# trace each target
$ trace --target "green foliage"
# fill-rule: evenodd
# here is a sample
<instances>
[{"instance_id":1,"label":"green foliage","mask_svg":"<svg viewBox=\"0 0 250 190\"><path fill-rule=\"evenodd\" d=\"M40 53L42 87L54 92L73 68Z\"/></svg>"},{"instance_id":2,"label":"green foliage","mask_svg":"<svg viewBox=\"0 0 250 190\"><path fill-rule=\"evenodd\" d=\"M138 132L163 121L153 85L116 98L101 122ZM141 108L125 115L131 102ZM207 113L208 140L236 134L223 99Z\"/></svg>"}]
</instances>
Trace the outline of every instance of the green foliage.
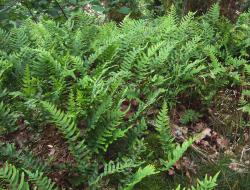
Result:
<instances>
[{"instance_id":1,"label":"green foliage","mask_svg":"<svg viewBox=\"0 0 250 190\"><path fill-rule=\"evenodd\" d=\"M104 171L101 173L99 175L92 183L96 183L103 178L107 176L119 173L126 173L128 169L135 168L142 164L140 163L135 163L134 160L130 159L124 159L120 161L114 162L115 161L111 161L109 162L104 164Z\"/></svg>"},{"instance_id":2,"label":"green foliage","mask_svg":"<svg viewBox=\"0 0 250 190\"><path fill-rule=\"evenodd\" d=\"M187 140L181 145L177 145L177 146L168 156L168 160L166 161L162 160L162 159L160 160L162 165L163 165L163 170L167 170L171 168L183 155L185 152L192 144L195 140L195 137L194 139L190 138L192 139Z\"/></svg>"},{"instance_id":3,"label":"green foliage","mask_svg":"<svg viewBox=\"0 0 250 190\"><path fill-rule=\"evenodd\" d=\"M42 102L43 107L50 113L52 117L52 121L58 126L59 130L64 136L66 139L69 146L69 148L71 152L74 156L79 165L79 166L84 174L84 170L86 170L89 164L88 162L89 160L89 151L86 146L84 140L79 140L80 132L75 123L72 119L68 117L65 113L58 109L53 105L47 102Z\"/></svg>"},{"instance_id":4,"label":"green foliage","mask_svg":"<svg viewBox=\"0 0 250 190\"><path fill-rule=\"evenodd\" d=\"M185 110L185 111L181 118L180 117L180 122L185 125L189 123L192 123L197 122L202 115L199 113L191 109L187 109L189 110Z\"/></svg>"},{"instance_id":5,"label":"green foliage","mask_svg":"<svg viewBox=\"0 0 250 190\"><path fill-rule=\"evenodd\" d=\"M14 190L14 189L27 190L31 189L25 175L27 174L29 178L29 181L33 184L32 189L47 190L54 190L58 189L52 181L48 177L44 176L42 172L37 171L34 173L30 172L32 171L26 170L24 168L24 172L13 165L6 162L4 166L5 167L0 168L0 179L2 179L7 183L6 186Z\"/></svg>"},{"instance_id":6,"label":"green foliage","mask_svg":"<svg viewBox=\"0 0 250 190\"><path fill-rule=\"evenodd\" d=\"M13 112L2 102L0 102L0 134L4 134L5 133L14 131L16 129L15 124L16 120L18 115Z\"/></svg>"},{"instance_id":7,"label":"green foliage","mask_svg":"<svg viewBox=\"0 0 250 190\"><path fill-rule=\"evenodd\" d=\"M5 144L0 144L1 145L0 150L0 158L4 160L8 160L15 164L15 166L17 166L25 168L33 172L36 171L44 172L48 172L50 169L47 162L45 162L40 159L36 156L29 150L17 150L14 144L10 144L9 143Z\"/></svg>"},{"instance_id":8,"label":"green foliage","mask_svg":"<svg viewBox=\"0 0 250 190\"><path fill-rule=\"evenodd\" d=\"M219 174L218 172L215 176L211 177L212 176L208 177L206 174L204 181L203 179L202 181L198 179L198 182L196 186L191 186L193 187L186 189L188 188L183 188L182 190L210 190L214 189L217 185L216 182ZM179 185L176 189L177 190L181 190L181 188Z\"/></svg>"},{"instance_id":9,"label":"green foliage","mask_svg":"<svg viewBox=\"0 0 250 190\"><path fill-rule=\"evenodd\" d=\"M197 18L193 12L180 19L174 6L168 15L154 19L133 20L127 17L118 25L111 23L104 23L94 17L80 12L71 15L65 12L68 19L60 18L56 21L44 16L35 21L28 19L12 27L8 25L8 30L1 29L0 34L0 74L0 125L1 134L7 134L3 139L13 132L18 134L24 130L33 135L22 146L6 145L1 147L0 157L3 162L8 161L3 167L1 176L7 184L24 185L26 176L33 188L54 189L54 183L45 176L52 170L60 173L61 168L66 169L69 189L79 189L86 187L93 189L116 188L131 189L144 179L160 172L164 174L180 159L195 139L191 138L180 145L175 142L171 130L169 111L184 104L190 107L181 119L182 123L196 122L201 116L190 108L198 101L207 109L216 95L224 89L247 89L249 74L249 12L243 13L235 24L220 17L218 5L214 5L207 14ZM59 163L59 168L46 166L47 154L40 160L32 153L34 141L39 141L42 132L46 134L49 128L55 127L65 141L65 145L69 151L69 157L73 157L68 165ZM150 135L156 137L156 143L162 154L156 154L157 150L150 146ZM244 90L240 106L246 111L248 91ZM213 178L198 183L197 188L202 188L204 184L208 186L215 183ZM124 15L129 11L125 4L119 12ZM8 138L14 144L16 139ZM7 163L14 163L19 169ZM14 7L22 7L20 2ZM163 106L157 114L159 105ZM115 2L112 6L118 6Z\"/></svg>"},{"instance_id":10,"label":"green foliage","mask_svg":"<svg viewBox=\"0 0 250 190\"><path fill-rule=\"evenodd\" d=\"M27 170L24 171L28 174L29 179L34 186L33 187L33 188L41 190L58 190L57 186L56 188L54 181L53 183L52 180L45 176L41 172L37 171L34 173L31 172Z\"/></svg>"},{"instance_id":11,"label":"green foliage","mask_svg":"<svg viewBox=\"0 0 250 190\"><path fill-rule=\"evenodd\" d=\"M154 166L152 165L148 165L143 168L139 168L137 172L133 175L131 179L128 183L125 188L122 188L125 190L129 190L133 189L134 186L138 183L144 178L151 175L157 174L157 172Z\"/></svg>"},{"instance_id":12,"label":"green foliage","mask_svg":"<svg viewBox=\"0 0 250 190\"><path fill-rule=\"evenodd\" d=\"M0 179L3 179L12 190L17 189L24 190L28 190L30 189L28 184L29 183L25 181L25 176L24 172L22 172L13 165L6 163L5 162L5 166L2 168L0 168Z\"/></svg>"},{"instance_id":13,"label":"green foliage","mask_svg":"<svg viewBox=\"0 0 250 190\"><path fill-rule=\"evenodd\" d=\"M160 111L156 121L156 129L159 134L158 137L161 143L163 151L164 151L164 157L167 158L169 152L171 152L174 148L174 144L173 142L174 138L172 137L170 123L170 119L168 116L168 111L166 103L164 101L163 107L162 105L162 110Z\"/></svg>"}]
</instances>

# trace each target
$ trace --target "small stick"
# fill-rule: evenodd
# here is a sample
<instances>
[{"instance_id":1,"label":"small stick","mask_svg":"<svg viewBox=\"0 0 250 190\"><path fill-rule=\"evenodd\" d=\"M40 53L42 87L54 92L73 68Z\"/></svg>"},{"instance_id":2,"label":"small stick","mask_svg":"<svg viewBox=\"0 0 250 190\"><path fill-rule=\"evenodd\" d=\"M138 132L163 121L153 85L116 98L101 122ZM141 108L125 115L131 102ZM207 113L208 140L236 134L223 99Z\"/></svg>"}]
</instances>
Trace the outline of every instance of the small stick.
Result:
<instances>
[{"instance_id":1,"label":"small stick","mask_svg":"<svg viewBox=\"0 0 250 190\"><path fill-rule=\"evenodd\" d=\"M68 18L65 13L63 9L57 0L55 0L56 3L60 9L66 19L68 19Z\"/></svg>"}]
</instances>

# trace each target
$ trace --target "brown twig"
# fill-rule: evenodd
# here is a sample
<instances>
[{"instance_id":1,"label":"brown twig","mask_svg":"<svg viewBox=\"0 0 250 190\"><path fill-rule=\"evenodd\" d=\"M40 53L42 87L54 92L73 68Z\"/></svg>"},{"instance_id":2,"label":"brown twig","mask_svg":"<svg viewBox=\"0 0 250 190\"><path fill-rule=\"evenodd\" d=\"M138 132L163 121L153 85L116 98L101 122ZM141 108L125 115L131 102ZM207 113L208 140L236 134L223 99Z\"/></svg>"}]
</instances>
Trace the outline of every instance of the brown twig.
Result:
<instances>
[{"instance_id":1,"label":"brown twig","mask_svg":"<svg viewBox=\"0 0 250 190\"><path fill-rule=\"evenodd\" d=\"M60 9L65 18L68 19L68 18L63 9L57 0L55 0L56 3Z\"/></svg>"}]
</instances>

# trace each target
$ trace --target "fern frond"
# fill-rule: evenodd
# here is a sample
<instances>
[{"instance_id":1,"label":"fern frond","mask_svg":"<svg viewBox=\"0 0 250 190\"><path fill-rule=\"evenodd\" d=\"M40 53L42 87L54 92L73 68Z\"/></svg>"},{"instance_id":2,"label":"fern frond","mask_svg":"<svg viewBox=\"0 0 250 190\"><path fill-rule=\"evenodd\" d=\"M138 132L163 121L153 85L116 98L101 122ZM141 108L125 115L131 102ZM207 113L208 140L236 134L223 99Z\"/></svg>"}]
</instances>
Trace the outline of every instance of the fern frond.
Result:
<instances>
[{"instance_id":1,"label":"fern frond","mask_svg":"<svg viewBox=\"0 0 250 190\"><path fill-rule=\"evenodd\" d=\"M62 67L60 63L58 63L57 59L54 58L51 51L47 51L43 49L37 49L36 52L36 59L31 63L30 68L34 74L35 77L41 78L47 80L52 76L56 77L60 77L61 76L63 71Z\"/></svg>"},{"instance_id":2,"label":"fern frond","mask_svg":"<svg viewBox=\"0 0 250 190\"><path fill-rule=\"evenodd\" d=\"M124 172L124 173L129 169L137 167L143 163L135 163L135 161L134 160L125 158L126 159L115 161L117 162L111 161L109 162L104 164L104 171L96 178L94 182L91 183L96 183L101 180L101 179L105 177L113 174L120 173Z\"/></svg>"},{"instance_id":3,"label":"fern frond","mask_svg":"<svg viewBox=\"0 0 250 190\"><path fill-rule=\"evenodd\" d=\"M210 22L215 23L217 22L220 16L220 8L219 3L214 3L216 4L213 4L207 13L206 16L209 20Z\"/></svg>"},{"instance_id":4,"label":"fern frond","mask_svg":"<svg viewBox=\"0 0 250 190\"><path fill-rule=\"evenodd\" d=\"M143 104L143 103L139 105L138 111L137 111L135 115L132 119L133 120L134 120L139 117L142 112L143 112L149 107L156 102L160 95L164 92L165 92L165 90L161 88L157 89L156 91L152 92L148 95L146 103Z\"/></svg>"},{"instance_id":5,"label":"fern frond","mask_svg":"<svg viewBox=\"0 0 250 190\"><path fill-rule=\"evenodd\" d=\"M3 102L0 102L0 134L2 133L14 131L16 129L15 124L16 120L18 115L13 113Z\"/></svg>"},{"instance_id":6,"label":"fern frond","mask_svg":"<svg viewBox=\"0 0 250 190\"><path fill-rule=\"evenodd\" d=\"M96 152L98 152L98 149L102 149L105 153L106 151L110 144L111 144L119 138L124 137L126 133L131 127L130 127L123 129L117 127L121 124L124 117L126 113L119 110L112 110L111 112L107 114L107 121L106 125L105 125L101 127L101 126L92 132L93 133L95 133L95 137L92 139L93 147Z\"/></svg>"},{"instance_id":7,"label":"fern frond","mask_svg":"<svg viewBox=\"0 0 250 190\"><path fill-rule=\"evenodd\" d=\"M185 141L185 142L182 143L182 145L177 145L177 147L168 155L168 159L167 161L161 160L163 159L160 160L163 165L164 168L161 170L165 171L169 169L182 157L185 152L192 144L195 140L194 138L190 138L190 139Z\"/></svg>"},{"instance_id":8,"label":"fern frond","mask_svg":"<svg viewBox=\"0 0 250 190\"><path fill-rule=\"evenodd\" d=\"M0 49L7 49L9 44L9 39L10 35L9 32L6 31L2 29L0 29Z\"/></svg>"},{"instance_id":9,"label":"fern frond","mask_svg":"<svg viewBox=\"0 0 250 190\"><path fill-rule=\"evenodd\" d=\"M88 164L90 154L89 150L88 150L84 140L80 140L80 131L77 127L74 121L70 118L62 111L58 109L52 104L48 102L42 101L42 105L50 114L54 123L55 123L59 130L64 136L67 140L68 146L69 144L69 149L75 158L78 164L79 168L86 170L85 169L89 166L89 162Z\"/></svg>"},{"instance_id":10,"label":"fern frond","mask_svg":"<svg viewBox=\"0 0 250 190\"><path fill-rule=\"evenodd\" d=\"M31 73L29 65L26 65L25 71L24 73L23 82L22 91L24 95L24 96L29 97L34 96L36 92L36 87L35 89L36 83L35 85L35 80L31 75Z\"/></svg>"},{"instance_id":11,"label":"fern frond","mask_svg":"<svg viewBox=\"0 0 250 190\"><path fill-rule=\"evenodd\" d=\"M68 103L67 108L68 106L67 110L69 117L73 119L75 121L77 117L78 113L77 112L77 104L75 99L75 95L72 89L71 88L68 99Z\"/></svg>"},{"instance_id":12,"label":"fern frond","mask_svg":"<svg viewBox=\"0 0 250 190\"><path fill-rule=\"evenodd\" d=\"M124 59L122 63L121 64L121 71L125 73L126 73L126 78L130 78L132 74L132 69L134 65L138 55L141 51L143 49L139 48L133 48L132 50L128 52L124 55Z\"/></svg>"},{"instance_id":13,"label":"fern frond","mask_svg":"<svg viewBox=\"0 0 250 190\"><path fill-rule=\"evenodd\" d=\"M206 174L204 181L203 179L202 181L198 179L198 182L196 186L192 186L191 188L181 188L180 184L175 190L211 190L216 189L214 188L218 185L217 184L216 182L219 174L219 171L215 176L211 177L212 176L208 177Z\"/></svg>"},{"instance_id":14,"label":"fern frond","mask_svg":"<svg viewBox=\"0 0 250 190\"><path fill-rule=\"evenodd\" d=\"M173 4L170 9L169 14L168 12L168 17L170 17L174 25L175 24L179 21L177 10L175 6L173 5L175 4Z\"/></svg>"},{"instance_id":15,"label":"fern frond","mask_svg":"<svg viewBox=\"0 0 250 190\"><path fill-rule=\"evenodd\" d=\"M42 190L58 190L58 187L56 187L55 183L50 179L41 172L37 171L34 173L30 172L32 171L25 170L25 171L27 174L29 178L29 179L33 185L34 190L35 189Z\"/></svg>"},{"instance_id":16,"label":"fern frond","mask_svg":"<svg viewBox=\"0 0 250 190\"><path fill-rule=\"evenodd\" d=\"M167 158L168 154L173 151L175 144L174 146L174 142L173 144L174 139L172 136L170 124L170 120L168 114L167 104L164 102L162 109L159 113L157 117L156 124L156 129L158 133L158 137L160 142L162 146L162 148L164 152L164 157Z\"/></svg>"},{"instance_id":17,"label":"fern frond","mask_svg":"<svg viewBox=\"0 0 250 190\"><path fill-rule=\"evenodd\" d=\"M7 71L11 68L12 68L13 64L10 62L6 60L2 59L0 59L0 84L3 79L4 79L4 75L6 72Z\"/></svg>"},{"instance_id":18,"label":"fern frond","mask_svg":"<svg viewBox=\"0 0 250 190\"><path fill-rule=\"evenodd\" d=\"M13 165L10 164L6 162L2 168L0 168L0 179L2 179L6 182L8 183L9 187L13 190L28 190L30 189L27 181L25 181L25 177L24 172L22 172Z\"/></svg>"},{"instance_id":19,"label":"fern frond","mask_svg":"<svg viewBox=\"0 0 250 190\"><path fill-rule=\"evenodd\" d=\"M10 37L10 48L13 50L17 51L24 47L29 45L30 43L29 39L27 35L27 30L26 32L25 28L21 27L19 28L15 28L11 30Z\"/></svg>"},{"instance_id":20,"label":"fern frond","mask_svg":"<svg viewBox=\"0 0 250 190\"><path fill-rule=\"evenodd\" d=\"M110 109L112 104L112 98L109 96L105 98L102 102L97 108L93 114L93 115L90 120L89 125L90 130L95 129L97 121L98 122L100 118L100 117Z\"/></svg>"},{"instance_id":21,"label":"fern frond","mask_svg":"<svg viewBox=\"0 0 250 190\"><path fill-rule=\"evenodd\" d=\"M152 59L158 52L162 46L164 46L165 43L164 40L153 45L147 49L147 53L143 53L138 60L136 67L136 71L138 79L141 81L146 79L152 71L150 66L151 66L152 62L151 64Z\"/></svg>"},{"instance_id":22,"label":"fern frond","mask_svg":"<svg viewBox=\"0 0 250 190\"><path fill-rule=\"evenodd\" d=\"M53 104L43 101L45 102L42 102L43 107L51 114L53 122L56 124L57 124L58 128L65 138L70 141L74 141L77 140L80 134L80 132L76 125L74 121L70 118L62 111L58 109Z\"/></svg>"},{"instance_id":23,"label":"fern frond","mask_svg":"<svg viewBox=\"0 0 250 190\"><path fill-rule=\"evenodd\" d=\"M21 167L34 171L38 170L42 172L46 172L49 171L48 163L44 162L40 159L35 156L31 151L23 150L16 150L14 144L10 144L8 143L5 145L1 145L0 150L0 157L3 157L4 160L9 160L13 162L17 166Z\"/></svg>"},{"instance_id":24,"label":"fern frond","mask_svg":"<svg viewBox=\"0 0 250 190\"><path fill-rule=\"evenodd\" d=\"M190 28L194 29L196 24L196 22L194 22L194 17L195 13L191 12L188 13L188 14L183 17L182 18L178 28L178 30L180 33L180 35L179 36L183 38L187 36L186 35L192 31L191 29L190 31Z\"/></svg>"},{"instance_id":25,"label":"fern frond","mask_svg":"<svg viewBox=\"0 0 250 190\"><path fill-rule=\"evenodd\" d=\"M125 185L125 189L124 187L123 190L132 190L134 186L145 178L145 177L159 173L158 172L153 165L147 165L147 166L143 168L139 168L137 172L133 175L131 179L128 183L128 184Z\"/></svg>"}]
</instances>

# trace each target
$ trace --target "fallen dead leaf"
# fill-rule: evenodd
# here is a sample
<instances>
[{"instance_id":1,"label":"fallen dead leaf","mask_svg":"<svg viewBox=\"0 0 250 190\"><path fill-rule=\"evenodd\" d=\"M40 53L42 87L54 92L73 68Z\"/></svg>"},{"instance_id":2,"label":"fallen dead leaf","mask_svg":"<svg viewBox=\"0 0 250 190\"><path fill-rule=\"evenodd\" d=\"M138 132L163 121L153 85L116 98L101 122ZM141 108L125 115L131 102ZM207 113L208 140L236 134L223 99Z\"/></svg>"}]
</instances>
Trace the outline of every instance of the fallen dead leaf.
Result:
<instances>
[{"instance_id":1,"label":"fallen dead leaf","mask_svg":"<svg viewBox=\"0 0 250 190\"><path fill-rule=\"evenodd\" d=\"M218 138L216 140L217 145L219 149L224 150L228 148L229 144L228 140L222 137Z\"/></svg>"},{"instance_id":2,"label":"fallen dead leaf","mask_svg":"<svg viewBox=\"0 0 250 190\"><path fill-rule=\"evenodd\" d=\"M249 140L249 134L248 133L244 133L243 135L245 143L246 142Z\"/></svg>"}]
</instances>

